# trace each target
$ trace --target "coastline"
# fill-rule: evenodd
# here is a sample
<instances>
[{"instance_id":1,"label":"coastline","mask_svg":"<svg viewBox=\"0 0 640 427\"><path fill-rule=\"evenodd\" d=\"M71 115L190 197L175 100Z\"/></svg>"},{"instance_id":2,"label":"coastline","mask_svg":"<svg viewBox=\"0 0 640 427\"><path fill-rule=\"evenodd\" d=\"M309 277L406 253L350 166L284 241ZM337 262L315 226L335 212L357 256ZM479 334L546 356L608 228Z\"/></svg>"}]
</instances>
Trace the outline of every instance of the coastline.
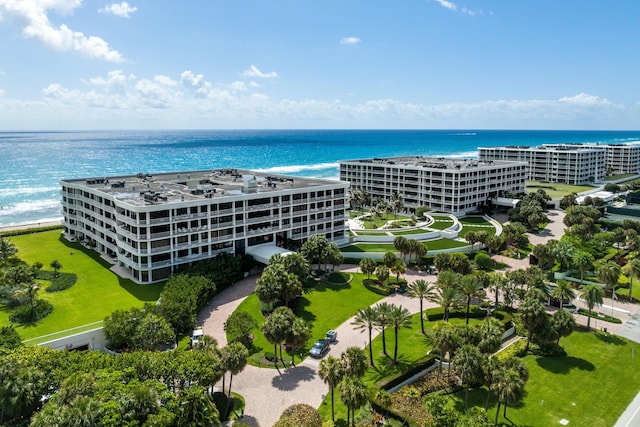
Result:
<instances>
[{"instance_id":1,"label":"coastline","mask_svg":"<svg viewBox=\"0 0 640 427\"><path fill-rule=\"evenodd\" d=\"M5 226L0 226L0 233L4 232L24 230L45 227L50 227L55 226L62 225L62 220L55 221L47 221L28 223L15 225Z\"/></svg>"}]
</instances>

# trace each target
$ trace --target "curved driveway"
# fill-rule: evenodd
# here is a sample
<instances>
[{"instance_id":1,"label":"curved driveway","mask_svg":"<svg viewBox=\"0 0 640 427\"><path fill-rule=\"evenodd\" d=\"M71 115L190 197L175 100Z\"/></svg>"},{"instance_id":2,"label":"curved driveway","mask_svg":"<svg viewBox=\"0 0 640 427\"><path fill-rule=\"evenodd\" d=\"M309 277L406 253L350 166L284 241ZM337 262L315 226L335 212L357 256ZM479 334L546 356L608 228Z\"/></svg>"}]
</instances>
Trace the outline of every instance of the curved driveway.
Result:
<instances>
[{"instance_id":1,"label":"curved driveway","mask_svg":"<svg viewBox=\"0 0 640 427\"><path fill-rule=\"evenodd\" d=\"M247 365L245 369L233 378L232 390L242 395L246 400L245 421L255 426L271 427L278 419L285 408L296 403L306 403L316 408L319 407L328 389L317 374L319 360L307 358L296 366L278 370ZM227 318L254 289L257 276L251 276L232 286L216 296L198 316L198 323L203 324L204 332L217 340L220 347L227 344L223 325ZM351 346L365 347L368 341L367 334L352 329L352 317L337 328L338 336L337 342L331 345L330 354L337 357L347 348ZM400 294L395 294L385 298L384 301L405 307L413 314L419 311L419 301ZM435 276L420 272L411 271L405 277L409 284L420 278L435 282ZM349 266L341 271L358 271L357 266ZM437 305L424 301L424 309ZM374 329L374 337L379 333Z\"/></svg>"}]
</instances>

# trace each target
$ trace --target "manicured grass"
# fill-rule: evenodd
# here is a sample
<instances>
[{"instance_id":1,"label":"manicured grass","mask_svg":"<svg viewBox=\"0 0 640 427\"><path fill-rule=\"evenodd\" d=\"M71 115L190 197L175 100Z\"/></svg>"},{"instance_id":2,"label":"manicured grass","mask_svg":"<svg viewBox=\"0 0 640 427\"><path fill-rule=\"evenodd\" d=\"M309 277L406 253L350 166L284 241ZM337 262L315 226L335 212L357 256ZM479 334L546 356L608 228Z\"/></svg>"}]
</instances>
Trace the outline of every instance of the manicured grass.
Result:
<instances>
[{"instance_id":1,"label":"manicured grass","mask_svg":"<svg viewBox=\"0 0 640 427\"><path fill-rule=\"evenodd\" d=\"M389 251L396 252L396 251L392 243L387 244L383 243L356 243L358 244L348 246L341 248L342 253L357 252L372 252L385 253ZM426 244L429 250L435 250L455 248L469 246L467 243L449 239L437 239L433 240L421 241Z\"/></svg>"},{"instance_id":2,"label":"manicured grass","mask_svg":"<svg viewBox=\"0 0 640 427\"><path fill-rule=\"evenodd\" d=\"M546 357L528 356L524 358L529 368L530 378L526 386L524 400L514 408L510 406L507 411L508 421L502 417L502 409L499 420L503 425L550 426L559 425L560 420L567 419L570 426L608 427L613 425L640 389L640 371L635 366L633 354L640 349L639 344L614 336L607 336L599 332L575 331L572 335L561 340L561 344L567 352L568 357ZM470 404L484 406L487 390L483 387L469 392ZM456 406L460 411L464 406L464 391L455 395ZM492 420L495 418L496 398L492 396L488 414Z\"/></svg>"},{"instance_id":3,"label":"manicured grass","mask_svg":"<svg viewBox=\"0 0 640 427\"><path fill-rule=\"evenodd\" d=\"M477 225L483 225L492 226L492 224L488 221L481 217L467 217L459 219L459 222L464 225L468 224Z\"/></svg>"},{"instance_id":4,"label":"manicured grass","mask_svg":"<svg viewBox=\"0 0 640 427\"><path fill-rule=\"evenodd\" d=\"M634 174L619 174L621 175L606 176L604 179L604 181L614 181L623 179L628 178L636 177L638 175Z\"/></svg>"},{"instance_id":5,"label":"manicured grass","mask_svg":"<svg viewBox=\"0 0 640 427\"><path fill-rule=\"evenodd\" d=\"M111 265L100 258L98 254L83 247L77 243L70 243L60 237L60 230L11 237L11 241L18 247L17 257L31 265L39 261L47 268L52 260L58 260L62 266L61 272L76 273L77 281L71 288L53 293L47 293L42 289L38 298L47 300L53 304L55 310L44 319L32 325L15 325L23 340L37 337L101 321L116 309L125 309L135 306L141 306L146 302L156 302L164 284L139 285L129 280L120 278L108 269ZM10 325L8 318L10 310L0 309L0 326ZM86 330L97 327L93 325L82 329Z\"/></svg>"},{"instance_id":6,"label":"manicured grass","mask_svg":"<svg viewBox=\"0 0 640 427\"><path fill-rule=\"evenodd\" d=\"M313 287L304 289L303 294L298 300L296 310L298 316L311 323L312 327L311 337L306 346L296 352L306 357L311 346L317 339L323 338L328 330L337 328L341 324L354 315L358 310L374 303L384 297L367 290L362 284L362 279L367 276L355 272L351 283L338 285L327 282L320 282ZM256 294L250 294L235 311L246 311L258 321L259 327L253 331L254 337L252 354L260 354L267 352L273 352L273 346L263 336L260 329L265 320L260 310L260 304ZM288 354L284 361L290 361Z\"/></svg>"},{"instance_id":7,"label":"manicured grass","mask_svg":"<svg viewBox=\"0 0 640 427\"><path fill-rule=\"evenodd\" d=\"M395 217L393 213L389 213L380 217L374 218L370 216L361 219L365 229L376 229L381 227L389 221L398 220L410 220L411 218L410 216L397 214Z\"/></svg>"},{"instance_id":8,"label":"manicured grass","mask_svg":"<svg viewBox=\"0 0 640 427\"><path fill-rule=\"evenodd\" d=\"M553 199L559 199L566 195L573 193L578 193L589 190L593 190L595 186L583 185L582 186L554 183L526 182L526 192L534 192L541 188Z\"/></svg>"},{"instance_id":9,"label":"manicured grass","mask_svg":"<svg viewBox=\"0 0 640 427\"><path fill-rule=\"evenodd\" d=\"M395 236L406 235L421 234L430 232L429 231L429 230L422 228L418 228L416 229L404 231L398 231L391 233Z\"/></svg>"},{"instance_id":10,"label":"manicured grass","mask_svg":"<svg viewBox=\"0 0 640 427\"><path fill-rule=\"evenodd\" d=\"M463 237L465 237L467 233L474 231L475 232L481 231L485 231L491 235L495 235L496 231L495 227L488 223L487 224L486 226L482 226L464 225L462 229L459 233L459 237L465 238Z\"/></svg>"},{"instance_id":11,"label":"manicured grass","mask_svg":"<svg viewBox=\"0 0 640 427\"><path fill-rule=\"evenodd\" d=\"M434 222L428 227L430 228L438 230L444 230L454 225L454 220L450 218L452 217L446 216L431 215L431 216L434 220Z\"/></svg>"},{"instance_id":12,"label":"manicured grass","mask_svg":"<svg viewBox=\"0 0 640 427\"><path fill-rule=\"evenodd\" d=\"M387 236L388 238L388 235L386 231L358 231L357 234L359 236Z\"/></svg>"}]
</instances>

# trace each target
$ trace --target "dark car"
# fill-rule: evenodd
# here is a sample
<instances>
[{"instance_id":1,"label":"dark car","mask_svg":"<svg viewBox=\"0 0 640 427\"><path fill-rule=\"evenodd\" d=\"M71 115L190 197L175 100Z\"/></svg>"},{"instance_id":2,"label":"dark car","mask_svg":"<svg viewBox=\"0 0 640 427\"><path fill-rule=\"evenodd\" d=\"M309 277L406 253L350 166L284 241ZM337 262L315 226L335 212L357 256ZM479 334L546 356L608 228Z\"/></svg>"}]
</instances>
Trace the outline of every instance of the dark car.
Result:
<instances>
[{"instance_id":1,"label":"dark car","mask_svg":"<svg viewBox=\"0 0 640 427\"><path fill-rule=\"evenodd\" d=\"M330 345L329 341L325 339L321 339L321 340L316 341L312 348L311 348L309 352L310 356L314 357L315 358L322 358L328 351L330 347Z\"/></svg>"}]
</instances>

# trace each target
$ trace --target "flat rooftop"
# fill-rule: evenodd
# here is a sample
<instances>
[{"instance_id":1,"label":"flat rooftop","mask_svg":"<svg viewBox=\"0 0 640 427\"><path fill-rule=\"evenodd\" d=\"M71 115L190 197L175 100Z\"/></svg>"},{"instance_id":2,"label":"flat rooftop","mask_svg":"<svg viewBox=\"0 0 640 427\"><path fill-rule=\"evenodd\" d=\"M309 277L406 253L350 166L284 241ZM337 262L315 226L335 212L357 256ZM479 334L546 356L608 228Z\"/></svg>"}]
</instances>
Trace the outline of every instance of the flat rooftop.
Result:
<instances>
[{"instance_id":1,"label":"flat rooftop","mask_svg":"<svg viewBox=\"0 0 640 427\"><path fill-rule=\"evenodd\" d=\"M478 149L489 150L502 150L507 149L525 151L572 151L591 152L595 150L605 151L607 146L605 145L599 145L588 143L560 143L558 144L545 144L537 146L526 146L512 145L506 146L484 147L478 147Z\"/></svg>"},{"instance_id":2,"label":"flat rooftop","mask_svg":"<svg viewBox=\"0 0 640 427\"><path fill-rule=\"evenodd\" d=\"M404 156L400 157L378 158L347 160L342 160L338 163L362 163L386 165L395 165L415 167L439 169L453 169L451 170L473 169L496 166L497 165L526 165L526 162L509 161L487 160L458 158L436 157L414 156Z\"/></svg>"},{"instance_id":3,"label":"flat rooftop","mask_svg":"<svg viewBox=\"0 0 640 427\"><path fill-rule=\"evenodd\" d=\"M140 173L133 175L69 179L59 181L63 186L71 184L101 192L131 205L137 206L158 205L172 203L179 203L207 199L219 199L246 194L263 194L267 196L271 193L277 193L285 190L311 188L319 186L340 184L340 181L327 179L285 176L232 168L222 169L152 174Z\"/></svg>"}]
</instances>

